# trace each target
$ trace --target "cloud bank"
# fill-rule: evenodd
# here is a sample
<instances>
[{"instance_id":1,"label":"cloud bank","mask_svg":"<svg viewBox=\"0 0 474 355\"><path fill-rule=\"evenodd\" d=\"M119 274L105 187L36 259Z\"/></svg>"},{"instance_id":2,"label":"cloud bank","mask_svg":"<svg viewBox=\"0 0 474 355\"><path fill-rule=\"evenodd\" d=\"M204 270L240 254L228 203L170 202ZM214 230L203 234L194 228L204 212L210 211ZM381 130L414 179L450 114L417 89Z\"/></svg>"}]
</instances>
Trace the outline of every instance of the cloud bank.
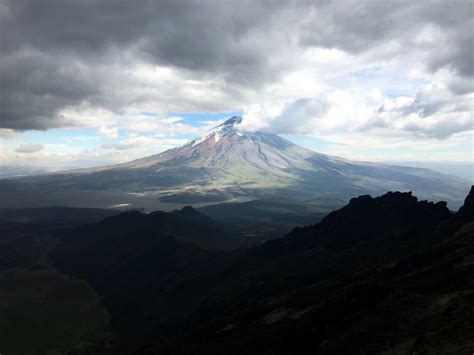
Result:
<instances>
[{"instance_id":1,"label":"cloud bank","mask_svg":"<svg viewBox=\"0 0 474 355\"><path fill-rule=\"evenodd\" d=\"M434 84L424 85L413 97L402 96L391 98L384 96L380 90L374 90L367 92L351 92L336 90L322 94L313 98L303 98L276 105L256 105L250 106L245 110L242 123L238 128L243 131L263 131L280 134L309 134L321 137L330 137L336 134L369 134L373 131L384 129L392 132L393 136L402 135L409 132L414 136L425 138L447 139L455 133L474 130L474 123L472 115L474 104L474 95L455 95L448 88Z\"/></svg>"}]
</instances>

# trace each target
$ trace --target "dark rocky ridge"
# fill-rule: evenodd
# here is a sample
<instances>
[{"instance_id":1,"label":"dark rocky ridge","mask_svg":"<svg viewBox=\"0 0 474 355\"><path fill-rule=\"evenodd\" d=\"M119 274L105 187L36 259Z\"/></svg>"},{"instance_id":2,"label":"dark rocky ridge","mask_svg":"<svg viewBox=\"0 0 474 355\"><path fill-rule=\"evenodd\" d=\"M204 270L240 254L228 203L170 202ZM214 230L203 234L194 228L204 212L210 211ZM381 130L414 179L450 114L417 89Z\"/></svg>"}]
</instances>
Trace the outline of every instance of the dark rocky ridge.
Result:
<instances>
[{"instance_id":1,"label":"dark rocky ridge","mask_svg":"<svg viewBox=\"0 0 474 355\"><path fill-rule=\"evenodd\" d=\"M72 238L66 238L54 253L57 267L89 281L103 299L112 316L113 325L120 336L113 353L243 354L301 354L310 349L319 354L345 353L349 349L356 353L442 353L471 352L474 347L474 262L474 219L472 215L474 189L459 212L453 215L442 202L436 204L418 200L410 193L391 192L379 197L362 196L352 199L347 206L331 213L318 224L296 229L283 238L271 241L257 247L225 253L204 251L190 244L143 230L130 235L113 233L109 237L119 249L109 243L95 242L93 237L79 239L79 235L92 235L116 218L136 218L135 214L109 218ZM183 213L194 216L195 212L188 207ZM85 256L93 267L84 267ZM120 256L125 250L127 255L126 260ZM112 264L109 258L118 257Z\"/></svg>"}]
</instances>

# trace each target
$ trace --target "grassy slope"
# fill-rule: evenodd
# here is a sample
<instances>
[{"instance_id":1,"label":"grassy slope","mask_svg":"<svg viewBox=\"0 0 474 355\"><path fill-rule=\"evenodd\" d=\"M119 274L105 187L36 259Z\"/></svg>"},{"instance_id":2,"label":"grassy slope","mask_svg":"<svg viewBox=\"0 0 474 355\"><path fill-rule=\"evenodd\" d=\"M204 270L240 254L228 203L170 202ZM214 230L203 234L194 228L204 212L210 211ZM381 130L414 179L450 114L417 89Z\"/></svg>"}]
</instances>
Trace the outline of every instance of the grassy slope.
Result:
<instances>
[{"instance_id":1,"label":"grassy slope","mask_svg":"<svg viewBox=\"0 0 474 355\"><path fill-rule=\"evenodd\" d=\"M9 269L0 273L0 336L1 352L7 354L63 354L74 348L79 348L84 345L87 338L107 327L109 320L108 314L98 303L97 297L85 282L71 279L51 269L47 270Z\"/></svg>"}]
</instances>

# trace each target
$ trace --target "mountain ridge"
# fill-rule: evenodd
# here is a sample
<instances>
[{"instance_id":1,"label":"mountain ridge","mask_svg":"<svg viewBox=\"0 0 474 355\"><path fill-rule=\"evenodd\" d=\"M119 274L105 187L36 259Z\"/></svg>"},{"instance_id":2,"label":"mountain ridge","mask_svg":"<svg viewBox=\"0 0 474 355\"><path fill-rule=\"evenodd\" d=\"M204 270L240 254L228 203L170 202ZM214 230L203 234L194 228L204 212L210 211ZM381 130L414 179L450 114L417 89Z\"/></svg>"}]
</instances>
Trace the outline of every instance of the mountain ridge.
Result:
<instances>
[{"instance_id":1,"label":"mountain ridge","mask_svg":"<svg viewBox=\"0 0 474 355\"><path fill-rule=\"evenodd\" d=\"M284 237L270 241L258 246L226 253L206 252L147 233L117 238L125 245L136 245L135 236L148 243L154 239L149 248L135 248L127 268L122 262L111 263L118 269L91 268L81 260L84 255L101 265L103 253L109 254L110 245L98 242L88 247L83 238L74 238L83 248L73 248L66 236L53 253L56 267L91 283L112 315L112 324L119 334L117 348L127 352L170 353L243 354L268 354L305 353L309 346L319 354L344 353L348 348L358 352L381 353L390 350L394 353L461 351L465 347L474 346L472 315L474 310L472 277L474 245L473 215L474 187L459 212L452 214L443 202L435 203L419 200L409 192L389 192L377 198L365 195L354 198L345 207L329 214L319 223L295 229ZM159 267L147 269L142 264ZM122 290L124 282L130 291ZM167 258L168 252L177 257ZM143 348L135 348L141 341ZM186 296L191 290L192 299Z\"/></svg>"}]
</instances>

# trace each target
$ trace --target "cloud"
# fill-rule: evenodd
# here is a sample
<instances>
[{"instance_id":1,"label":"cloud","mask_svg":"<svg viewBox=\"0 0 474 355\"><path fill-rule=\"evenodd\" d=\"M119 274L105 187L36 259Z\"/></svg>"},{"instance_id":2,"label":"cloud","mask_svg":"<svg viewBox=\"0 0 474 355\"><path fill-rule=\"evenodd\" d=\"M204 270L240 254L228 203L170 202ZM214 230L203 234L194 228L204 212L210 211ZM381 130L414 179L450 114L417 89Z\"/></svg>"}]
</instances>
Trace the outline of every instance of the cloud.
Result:
<instances>
[{"instance_id":1,"label":"cloud","mask_svg":"<svg viewBox=\"0 0 474 355\"><path fill-rule=\"evenodd\" d=\"M320 119L329 110L329 105L326 100L318 98L304 98L282 104L272 105L254 105L247 107L244 113L242 123L238 125L238 129L251 132L260 131L272 133L302 133L306 131L310 123L314 120Z\"/></svg>"},{"instance_id":2,"label":"cloud","mask_svg":"<svg viewBox=\"0 0 474 355\"><path fill-rule=\"evenodd\" d=\"M422 87L413 97L401 96L394 98L390 98L384 95L382 91L375 89L368 92L335 90L323 93L319 97L298 99L281 104L265 105L255 105L248 107L244 113L242 122L238 128L243 131L263 131L280 134L308 134L320 137L336 138L341 142L350 141L351 136L371 135L384 141L388 136L402 137L409 133L412 137L425 138L446 139L457 133L474 131L474 126L472 114L474 106L474 94L456 95L443 85L431 83Z\"/></svg>"},{"instance_id":3,"label":"cloud","mask_svg":"<svg viewBox=\"0 0 474 355\"><path fill-rule=\"evenodd\" d=\"M118 137L118 129L117 127L113 127L101 126L99 130L100 134L106 138L113 139L114 139Z\"/></svg>"},{"instance_id":4,"label":"cloud","mask_svg":"<svg viewBox=\"0 0 474 355\"><path fill-rule=\"evenodd\" d=\"M82 71L72 62L60 59L52 54L46 54L37 50L23 49L18 52L3 55L0 59L0 82L2 90L2 104L0 108L1 123L3 128L8 128L18 130L35 129L39 130L70 125L74 123L57 114L59 110L68 106L78 104L96 91L93 78L86 75L76 75Z\"/></svg>"},{"instance_id":5,"label":"cloud","mask_svg":"<svg viewBox=\"0 0 474 355\"><path fill-rule=\"evenodd\" d=\"M249 107L244 113L242 122L239 128L243 131L265 131L270 133L285 134L297 133L301 134L326 135L343 132L349 132L372 116L378 106L383 100L383 96L379 90L374 90L367 92L355 92L340 90L333 90L321 93L319 96L288 101L282 104L256 105Z\"/></svg>"},{"instance_id":6,"label":"cloud","mask_svg":"<svg viewBox=\"0 0 474 355\"><path fill-rule=\"evenodd\" d=\"M186 139L162 139L151 137L134 135L132 134L127 138L117 143L107 144L103 144L100 148L105 149L126 150L144 147L151 147L155 146L162 150L174 147L178 145L182 145L188 142Z\"/></svg>"},{"instance_id":7,"label":"cloud","mask_svg":"<svg viewBox=\"0 0 474 355\"><path fill-rule=\"evenodd\" d=\"M158 3L143 1L136 3L108 1L87 2L38 0L40 1L7 1L3 3L0 25L2 35L0 69L0 85L5 95L2 99L2 127L19 130L40 129L77 125L77 120L68 120L60 111L81 106L104 109L120 114L134 104L143 105L155 102L162 111L177 109L194 110L223 108L223 98L228 108L240 94L231 89L221 92L225 82L259 83L259 78L274 76L264 48L257 49L255 28L263 37L264 29L260 29L260 22L267 9L262 5L253 5L253 11L245 11L240 18L234 18L234 6L217 2L164 2ZM153 71L153 80L139 80L142 71Z\"/></svg>"},{"instance_id":8,"label":"cloud","mask_svg":"<svg viewBox=\"0 0 474 355\"><path fill-rule=\"evenodd\" d=\"M391 1L370 1L348 0L341 2L329 2L324 5L319 4L311 7L301 31L301 41L305 44L311 46L337 48L353 53L360 53L373 50L385 50L387 55L399 55L399 51L414 51L424 56L428 67L432 72L448 66L462 76L472 77L474 73L473 67L474 59L473 47L474 5L471 1L454 0L449 7L441 1L433 0L414 2L409 0Z\"/></svg>"},{"instance_id":9,"label":"cloud","mask_svg":"<svg viewBox=\"0 0 474 355\"><path fill-rule=\"evenodd\" d=\"M44 148L45 147L41 144L21 144L15 151L15 152L22 153L33 153L42 151Z\"/></svg>"},{"instance_id":10,"label":"cloud","mask_svg":"<svg viewBox=\"0 0 474 355\"><path fill-rule=\"evenodd\" d=\"M352 83L351 72L365 73L364 81L378 80L380 85L387 81L397 86L401 79L393 77L394 73L415 75L429 81L441 71L447 72L443 83L460 96L472 91L473 61L473 5L471 1L453 0L448 7L443 1L403 1L393 2L348 0L335 2L321 1L256 2L252 1L139 1L5 0L0 4L0 30L1 34L0 83L2 98L0 127L22 131L74 126L113 126L121 117L146 111L159 112L203 112L226 111L275 100L293 100L303 85L306 89L325 90L329 87L343 89L347 82ZM96 124L87 112L108 112L111 116ZM361 70L370 67L382 67L376 78L374 72ZM320 58L308 59L308 53L315 51Z\"/></svg>"},{"instance_id":11,"label":"cloud","mask_svg":"<svg viewBox=\"0 0 474 355\"><path fill-rule=\"evenodd\" d=\"M474 123L472 114L474 107L474 94L456 95L443 85L433 83L423 86L413 99L398 107L389 108L381 107L378 115L388 123L387 127L408 131L424 137L442 139L446 139L454 134L462 132L468 132L474 130Z\"/></svg>"},{"instance_id":12,"label":"cloud","mask_svg":"<svg viewBox=\"0 0 474 355\"><path fill-rule=\"evenodd\" d=\"M16 132L14 130L8 129L0 129L0 138L5 139L12 139L16 137Z\"/></svg>"}]
</instances>

